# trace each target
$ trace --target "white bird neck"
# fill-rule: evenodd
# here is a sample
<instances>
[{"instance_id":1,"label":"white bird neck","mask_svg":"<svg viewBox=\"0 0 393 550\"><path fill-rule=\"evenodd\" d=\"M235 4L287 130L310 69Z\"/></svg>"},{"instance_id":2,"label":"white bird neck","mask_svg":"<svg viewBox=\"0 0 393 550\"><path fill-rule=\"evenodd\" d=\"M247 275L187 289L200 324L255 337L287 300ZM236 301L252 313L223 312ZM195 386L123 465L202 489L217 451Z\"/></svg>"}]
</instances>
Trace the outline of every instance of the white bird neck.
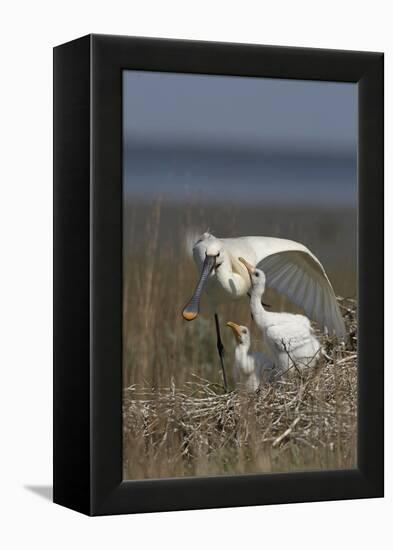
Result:
<instances>
[{"instance_id":1,"label":"white bird neck","mask_svg":"<svg viewBox=\"0 0 393 550\"><path fill-rule=\"evenodd\" d=\"M242 363L247 359L250 347L250 343L246 344L238 344L235 349L235 359L238 363Z\"/></svg>"},{"instance_id":2,"label":"white bird neck","mask_svg":"<svg viewBox=\"0 0 393 550\"><path fill-rule=\"evenodd\" d=\"M262 302L263 290L262 292L258 289L252 289L251 293L250 306L253 317L256 324L262 328L267 326L269 321L269 313L263 308Z\"/></svg>"}]
</instances>

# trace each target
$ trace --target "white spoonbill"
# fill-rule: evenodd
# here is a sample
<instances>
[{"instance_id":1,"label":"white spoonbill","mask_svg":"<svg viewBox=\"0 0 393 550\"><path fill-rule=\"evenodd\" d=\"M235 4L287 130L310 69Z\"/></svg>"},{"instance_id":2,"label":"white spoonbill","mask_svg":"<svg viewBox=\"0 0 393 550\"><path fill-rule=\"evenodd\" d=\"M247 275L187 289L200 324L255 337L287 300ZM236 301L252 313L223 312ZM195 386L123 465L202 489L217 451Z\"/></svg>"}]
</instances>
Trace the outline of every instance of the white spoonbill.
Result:
<instances>
[{"instance_id":1,"label":"white spoonbill","mask_svg":"<svg viewBox=\"0 0 393 550\"><path fill-rule=\"evenodd\" d=\"M248 391L253 391L257 390L261 383L268 382L272 379L274 371L274 365L266 355L260 352L250 352L251 339L249 329L245 326L239 325L233 322L226 323L232 330L237 343L235 350L235 359L233 367L233 376L236 383L244 387Z\"/></svg>"},{"instance_id":2,"label":"white spoonbill","mask_svg":"<svg viewBox=\"0 0 393 550\"><path fill-rule=\"evenodd\" d=\"M250 303L253 319L262 333L268 353L278 372L283 373L295 366L301 369L305 367L313 367L319 358L321 351L321 346L314 333L308 318L303 315L278 312L270 312L265 310L261 301L265 290L266 278L263 271L251 265L242 258L238 258L248 270L251 281L251 294Z\"/></svg>"},{"instance_id":3,"label":"white spoonbill","mask_svg":"<svg viewBox=\"0 0 393 550\"><path fill-rule=\"evenodd\" d=\"M247 295L251 286L250 278L245 267L237 258L242 257L265 272L268 286L287 296L292 302L303 309L308 317L316 321L321 328L330 333L334 333L340 338L345 338L345 327L332 286L320 261L302 244L289 240L270 237L259 237L217 238L209 233L204 233L193 246L193 256L201 275L193 295L183 311L183 317L188 321L195 319L199 312L199 305L201 294L205 285L214 312L217 337L217 346L222 367L225 387L226 383L222 345L217 308L220 303L238 299Z\"/></svg>"}]
</instances>

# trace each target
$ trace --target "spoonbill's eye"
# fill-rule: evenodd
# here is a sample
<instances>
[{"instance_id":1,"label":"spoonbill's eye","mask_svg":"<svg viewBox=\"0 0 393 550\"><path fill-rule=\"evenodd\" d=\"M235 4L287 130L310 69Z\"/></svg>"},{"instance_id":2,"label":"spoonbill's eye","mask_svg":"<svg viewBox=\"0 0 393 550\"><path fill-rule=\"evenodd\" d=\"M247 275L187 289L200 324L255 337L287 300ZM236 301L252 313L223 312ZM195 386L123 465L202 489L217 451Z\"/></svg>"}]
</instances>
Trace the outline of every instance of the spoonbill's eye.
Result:
<instances>
[{"instance_id":1,"label":"spoonbill's eye","mask_svg":"<svg viewBox=\"0 0 393 550\"><path fill-rule=\"evenodd\" d=\"M217 255L218 258L220 256L220 252L218 252Z\"/></svg>"},{"instance_id":2,"label":"spoonbill's eye","mask_svg":"<svg viewBox=\"0 0 393 550\"><path fill-rule=\"evenodd\" d=\"M259 273L257 271L255 274L256 277L259 277Z\"/></svg>"},{"instance_id":3,"label":"spoonbill's eye","mask_svg":"<svg viewBox=\"0 0 393 550\"><path fill-rule=\"evenodd\" d=\"M247 334L247 330L246 329L242 329L242 333L245 334Z\"/></svg>"}]
</instances>

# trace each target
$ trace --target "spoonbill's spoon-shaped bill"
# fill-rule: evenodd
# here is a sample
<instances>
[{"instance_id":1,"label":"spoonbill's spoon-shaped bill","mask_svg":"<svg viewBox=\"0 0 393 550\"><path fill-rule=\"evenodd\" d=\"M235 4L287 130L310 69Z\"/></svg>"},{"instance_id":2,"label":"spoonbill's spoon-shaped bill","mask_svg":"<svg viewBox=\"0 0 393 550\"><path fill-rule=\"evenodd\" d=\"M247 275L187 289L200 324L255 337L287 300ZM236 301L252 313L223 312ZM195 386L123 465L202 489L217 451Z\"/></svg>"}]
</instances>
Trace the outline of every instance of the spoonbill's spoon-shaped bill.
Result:
<instances>
[{"instance_id":1,"label":"spoonbill's spoon-shaped bill","mask_svg":"<svg viewBox=\"0 0 393 550\"><path fill-rule=\"evenodd\" d=\"M233 322L226 322L227 326L231 328L233 332L237 342L240 343L242 338L242 332L241 332L243 327Z\"/></svg>"},{"instance_id":2,"label":"spoonbill's spoon-shaped bill","mask_svg":"<svg viewBox=\"0 0 393 550\"><path fill-rule=\"evenodd\" d=\"M245 266L251 278L252 274L255 273L255 267L253 266L243 258L242 257L238 257L239 261Z\"/></svg>"},{"instance_id":3,"label":"spoonbill's spoon-shaped bill","mask_svg":"<svg viewBox=\"0 0 393 550\"><path fill-rule=\"evenodd\" d=\"M215 265L216 260L216 256L210 256L206 255L203 265L199 281L191 298L187 305L185 307L182 313L184 319L188 321L194 320L197 316L199 312L199 307L202 291L205 284Z\"/></svg>"}]
</instances>

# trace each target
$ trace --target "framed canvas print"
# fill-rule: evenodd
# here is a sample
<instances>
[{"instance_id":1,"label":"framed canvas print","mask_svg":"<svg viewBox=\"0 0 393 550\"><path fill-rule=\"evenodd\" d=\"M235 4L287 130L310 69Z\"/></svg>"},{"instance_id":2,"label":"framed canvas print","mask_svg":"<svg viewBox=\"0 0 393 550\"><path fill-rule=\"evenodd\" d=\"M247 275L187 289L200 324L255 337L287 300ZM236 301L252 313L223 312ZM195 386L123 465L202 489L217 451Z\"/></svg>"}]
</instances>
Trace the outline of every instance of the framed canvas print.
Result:
<instances>
[{"instance_id":1,"label":"framed canvas print","mask_svg":"<svg viewBox=\"0 0 393 550\"><path fill-rule=\"evenodd\" d=\"M383 496L383 54L375 53L90 35L54 48L54 501L81 512L96 515L372 497Z\"/></svg>"}]
</instances>

